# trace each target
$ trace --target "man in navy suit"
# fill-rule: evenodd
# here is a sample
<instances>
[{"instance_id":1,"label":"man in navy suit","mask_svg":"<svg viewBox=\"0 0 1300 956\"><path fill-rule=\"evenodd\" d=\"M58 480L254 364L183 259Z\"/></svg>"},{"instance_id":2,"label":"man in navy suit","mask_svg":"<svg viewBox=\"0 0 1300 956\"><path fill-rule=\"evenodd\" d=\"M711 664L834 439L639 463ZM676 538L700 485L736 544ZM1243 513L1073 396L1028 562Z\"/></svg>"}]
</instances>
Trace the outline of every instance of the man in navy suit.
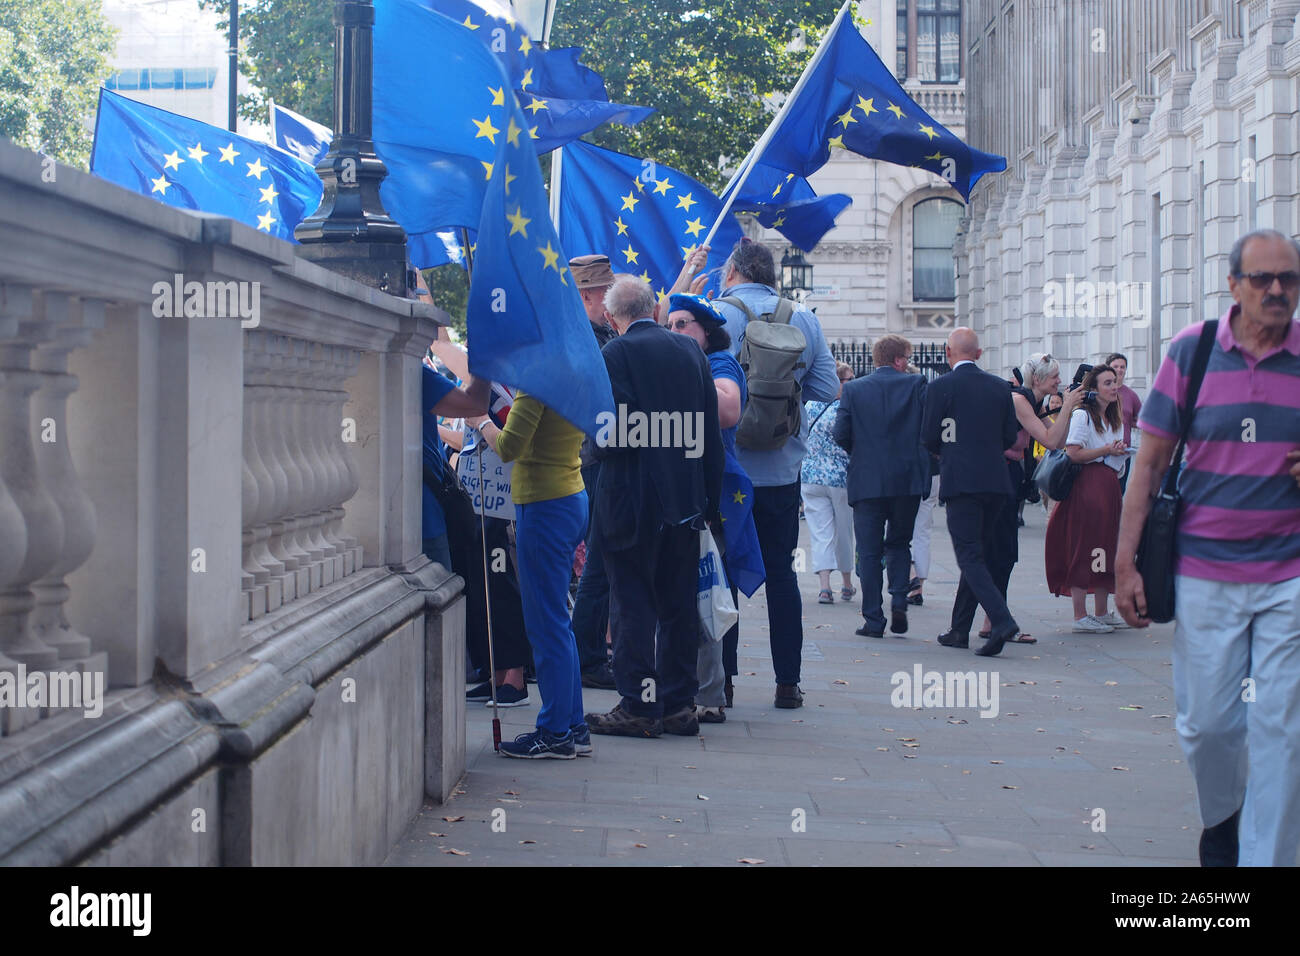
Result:
<instances>
[{"instance_id":1,"label":"man in navy suit","mask_svg":"<svg viewBox=\"0 0 1300 956\"><path fill-rule=\"evenodd\" d=\"M649 285L635 276L618 276L606 294L605 307L620 334L602 348L617 410L611 420L598 421L595 456L601 463L594 522L609 579L614 678L622 700L610 713L585 715L591 733L656 738L665 732L687 736L699 734L694 698L697 691L699 531L718 516L724 461L715 387L707 358L691 337L672 334L654 321L655 297Z\"/></svg>"},{"instance_id":2,"label":"man in navy suit","mask_svg":"<svg viewBox=\"0 0 1300 956\"><path fill-rule=\"evenodd\" d=\"M922 434L923 445L940 458L940 500L945 503L948 527L963 579L990 618L992 629L988 641L974 653L993 657L1020 632L993 578L986 559L994 550L998 514L1012 490L1003 452L1015 443L1019 426L1007 382L979 369L975 362L983 354L974 330L962 326L950 333L945 351L952 370L929 385ZM950 631L938 638L944 646L969 647L969 636Z\"/></svg>"},{"instance_id":3,"label":"man in navy suit","mask_svg":"<svg viewBox=\"0 0 1300 956\"><path fill-rule=\"evenodd\" d=\"M863 626L856 631L857 635L883 639L885 620L882 607L882 553L888 564L888 584L891 601L891 631L900 636L907 631L907 596L909 579L910 543L921 498L929 482L929 457L920 442L926 385L924 377L905 372L913 347L902 335L886 334L873 345L874 373L845 384L833 430L833 439L851 455L847 475L847 497L853 509L863 593Z\"/></svg>"}]
</instances>

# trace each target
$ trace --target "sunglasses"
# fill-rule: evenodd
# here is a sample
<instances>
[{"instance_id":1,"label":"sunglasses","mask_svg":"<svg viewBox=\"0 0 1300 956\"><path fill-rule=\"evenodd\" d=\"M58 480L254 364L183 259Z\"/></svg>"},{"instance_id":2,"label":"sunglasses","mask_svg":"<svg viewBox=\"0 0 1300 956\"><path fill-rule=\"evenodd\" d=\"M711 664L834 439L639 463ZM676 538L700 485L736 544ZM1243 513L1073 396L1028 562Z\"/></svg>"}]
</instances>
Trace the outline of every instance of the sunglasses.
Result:
<instances>
[{"instance_id":1,"label":"sunglasses","mask_svg":"<svg viewBox=\"0 0 1300 956\"><path fill-rule=\"evenodd\" d=\"M680 319L668 322L667 327L672 330L682 331L690 324L694 323L698 320L691 318L689 319Z\"/></svg>"},{"instance_id":2,"label":"sunglasses","mask_svg":"<svg viewBox=\"0 0 1300 956\"><path fill-rule=\"evenodd\" d=\"M1287 292L1292 292L1300 287L1300 273L1290 271L1279 273L1263 272L1241 273L1236 274L1237 279L1247 279L1255 290L1269 290L1275 281L1279 282L1282 289Z\"/></svg>"}]
</instances>

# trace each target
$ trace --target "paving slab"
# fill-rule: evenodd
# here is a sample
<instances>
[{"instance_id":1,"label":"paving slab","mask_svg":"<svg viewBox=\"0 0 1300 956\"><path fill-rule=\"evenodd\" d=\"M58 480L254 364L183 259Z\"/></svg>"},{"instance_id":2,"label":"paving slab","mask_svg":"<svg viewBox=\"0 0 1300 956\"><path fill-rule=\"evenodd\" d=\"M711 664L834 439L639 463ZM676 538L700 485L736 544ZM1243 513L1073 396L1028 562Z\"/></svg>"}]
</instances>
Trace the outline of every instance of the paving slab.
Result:
<instances>
[{"instance_id":1,"label":"paving slab","mask_svg":"<svg viewBox=\"0 0 1300 956\"><path fill-rule=\"evenodd\" d=\"M939 645L934 638L947 627L958 576L941 509L935 518L933 567L923 607L911 609L907 637L859 638L860 600L817 605L817 576L801 573L805 638L802 668L806 706L793 712L775 709L764 590L742 603L736 705L723 725L704 725L698 738L643 740L594 737L594 759L509 761L492 752L490 709L471 704L466 717L468 773L445 806L426 805L387 860L390 865L917 866L1106 866L1195 865L1199 824L1192 784L1174 731L1170 625L1104 635L1071 635L1068 601L1048 594L1043 569L1044 514L1031 506L1011 587L1011 609L1038 644L1009 646L993 660ZM920 673L972 674L997 696L997 716L981 718L979 700L907 700L897 707L894 691ZM531 730L540 699L533 685L530 705L501 711L504 737ZM608 710L618 699L613 691L585 691L587 710ZM1092 828L1103 810L1105 830Z\"/></svg>"}]
</instances>

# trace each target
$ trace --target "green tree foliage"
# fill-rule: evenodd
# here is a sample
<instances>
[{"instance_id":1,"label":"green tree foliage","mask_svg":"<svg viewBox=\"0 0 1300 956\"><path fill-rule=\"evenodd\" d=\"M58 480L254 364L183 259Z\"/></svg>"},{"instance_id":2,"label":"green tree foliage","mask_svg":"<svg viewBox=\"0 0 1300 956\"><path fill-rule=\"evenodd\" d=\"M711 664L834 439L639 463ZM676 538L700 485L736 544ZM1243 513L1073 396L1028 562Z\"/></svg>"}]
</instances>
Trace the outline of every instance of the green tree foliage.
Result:
<instances>
[{"instance_id":1,"label":"green tree foliage","mask_svg":"<svg viewBox=\"0 0 1300 956\"><path fill-rule=\"evenodd\" d=\"M772 108L790 91L836 13L839 5L823 0L560 0L551 37L552 46L584 46L583 62L603 75L611 101L654 107L656 113L635 127L605 126L584 137L595 144L666 163L719 190L726 182L725 166L737 166L773 118Z\"/></svg>"},{"instance_id":2,"label":"green tree foliage","mask_svg":"<svg viewBox=\"0 0 1300 956\"><path fill-rule=\"evenodd\" d=\"M110 72L108 58L114 48L115 31L104 17L99 0L0 0L0 134L28 149L41 152L67 164L88 168L98 89Z\"/></svg>"},{"instance_id":3,"label":"green tree foliage","mask_svg":"<svg viewBox=\"0 0 1300 956\"><path fill-rule=\"evenodd\" d=\"M240 96L239 113L246 119L265 123L270 99L326 126L333 126L333 3L326 0L244 0L240 4L240 70L256 89L254 93ZM227 14L220 24L222 31L228 31L228 0L199 0L200 6Z\"/></svg>"},{"instance_id":4,"label":"green tree foliage","mask_svg":"<svg viewBox=\"0 0 1300 956\"><path fill-rule=\"evenodd\" d=\"M423 271L425 280L429 287L433 304L447 312L451 320L451 328L455 330L461 341L465 342L469 285L467 273L460 265L449 263Z\"/></svg>"}]
</instances>

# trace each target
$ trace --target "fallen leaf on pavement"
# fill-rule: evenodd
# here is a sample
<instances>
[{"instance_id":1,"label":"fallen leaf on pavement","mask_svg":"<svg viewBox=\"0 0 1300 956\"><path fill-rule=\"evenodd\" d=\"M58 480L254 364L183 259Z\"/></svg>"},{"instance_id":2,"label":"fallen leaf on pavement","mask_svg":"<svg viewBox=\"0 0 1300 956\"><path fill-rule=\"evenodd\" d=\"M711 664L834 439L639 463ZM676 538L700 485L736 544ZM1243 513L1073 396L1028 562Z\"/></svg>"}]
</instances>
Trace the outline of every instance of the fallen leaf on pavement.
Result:
<instances>
[{"instance_id":1,"label":"fallen leaf on pavement","mask_svg":"<svg viewBox=\"0 0 1300 956\"><path fill-rule=\"evenodd\" d=\"M833 781L844 781L847 779L844 777L832 777Z\"/></svg>"},{"instance_id":2,"label":"fallen leaf on pavement","mask_svg":"<svg viewBox=\"0 0 1300 956\"><path fill-rule=\"evenodd\" d=\"M918 738L912 737L900 737L896 740L903 742L911 742L916 740Z\"/></svg>"},{"instance_id":3,"label":"fallen leaf on pavement","mask_svg":"<svg viewBox=\"0 0 1300 956\"><path fill-rule=\"evenodd\" d=\"M888 752L890 748L886 747L877 747L876 749L877 751Z\"/></svg>"},{"instance_id":4,"label":"fallen leaf on pavement","mask_svg":"<svg viewBox=\"0 0 1300 956\"><path fill-rule=\"evenodd\" d=\"M848 681L840 679L834 679L833 684L839 685L843 685L848 686Z\"/></svg>"},{"instance_id":5,"label":"fallen leaf on pavement","mask_svg":"<svg viewBox=\"0 0 1300 956\"><path fill-rule=\"evenodd\" d=\"M999 765L1003 764L1005 762L1001 760L989 760L990 764Z\"/></svg>"},{"instance_id":6,"label":"fallen leaf on pavement","mask_svg":"<svg viewBox=\"0 0 1300 956\"><path fill-rule=\"evenodd\" d=\"M1169 719L1173 715L1163 714L1155 714L1151 715L1152 719Z\"/></svg>"},{"instance_id":7,"label":"fallen leaf on pavement","mask_svg":"<svg viewBox=\"0 0 1300 956\"><path fill-rule=\"evenodd\" d=\"M446 816L442 817L443 821L451 823L463 821L465 819L463 815L452 817Z\"/></svg>"},{"instance_id":8,"label":"fallen leaf on pavement","mask_svg":"<svg viewBox=\"0 0 1300 956\"><path fill-rule=\"evenodd\" d=\"M518 841L520 845L533 844L537 841L527 840L522 840Z\"/></svg>"},{"instance_id":9,"label":"fallen leaf on pavement","mask_svg":"<svg viewBox=\"0 0 1300 956\"><path fill-rule=\"evenodd\" d=\"M511 796L517 796L519 792L511 790L507 790L502 793Z\"/></svg>"},{"instance_id":10,"label":"fallen leaf on pavement","mask_svg":"<svg viewBox=\"0 0 1300 956\"><path fill-rule=\"evenodd\" d=\"M1019 788L1018 786L1012 785L1002 785L1002 789L1014 790Z\"/></svg>"},{"instance_id":11,"label":"fallen leaf on pavement","mask_svg":"<svg viewBox=\"0 0 1300 956\"><path fill-rule=\"evenodd\" d=\"M647 845L643 843L635 843L634 842L633 847L638 848L647 848Z\"/></svg>"},{"instance_id":12,"label":"fallen leaf on pavement","mask_svg":"<svg viewBox=\"0 0 1300 956\"><path fill-rule=\"evenodd\" d=\"M737 861L742 864L753 865L758 865L766 863L765 859L753 858L741 858Z\"/></svg>"},{"instance_id":13,"label":"fallen leaf on pavement","mask_svg":"<svg viewBox=\"0 0 1300 956\"><path fill-rule=\"evenodd\" d=\"M1118 686L1118 682L1112 681L1106 681L1104 686Z\"/></svg>"},{"instance_id":14,"label":"fallen leaf on pavement","mask_svg":"<svg viewBox=\"0 0 1300 956\"><path fill-rule=\"evenodd\" d=\"M1130 768L1123 766L1113 766L1111 770L1122 771L1129 771Z\"/></svg>"},{"instance_id":15,"label":"fallen leaf on pavement","mask_svg":"<svg viewBox=\"0 0 1300 956\"><path fill-rule=\"evenodd\" d=\"M905 743L903 747L910 748L918 748L920 744L916 743Z\"/></svg>"},{"instance_id":16,"label":"fallen leaf on pavement","mask_svg":"<svg viewBox=\"0 0 1300 956\"><path fill-rule=\"evenodd\" d=\"M447 834L430 831L428 835L435 837L445 837Z\"/></svg>"},{"instance_id":17,"label":"fallen leaf on pavement","mask_svg":"<svg viewBox=\"0 0 1300 956\"><path fill-rule=\"evenodd\" d=\"M460 856L467 856L470 854L466 851L462 851L454 848L451 848L444 850L444 854L448 854Z\"/></svg>"},{"instance_id":18,"label":"fallen leaf on pavement","mask_svg":"<svg viewBox=\"0 0 1300 956\"><path fill-rule=\"evenodd\" d=\"M710 799L708 796L701 794L697 794L697 799L700 800L707 801Z\"/></svg>"}]
</instances>

